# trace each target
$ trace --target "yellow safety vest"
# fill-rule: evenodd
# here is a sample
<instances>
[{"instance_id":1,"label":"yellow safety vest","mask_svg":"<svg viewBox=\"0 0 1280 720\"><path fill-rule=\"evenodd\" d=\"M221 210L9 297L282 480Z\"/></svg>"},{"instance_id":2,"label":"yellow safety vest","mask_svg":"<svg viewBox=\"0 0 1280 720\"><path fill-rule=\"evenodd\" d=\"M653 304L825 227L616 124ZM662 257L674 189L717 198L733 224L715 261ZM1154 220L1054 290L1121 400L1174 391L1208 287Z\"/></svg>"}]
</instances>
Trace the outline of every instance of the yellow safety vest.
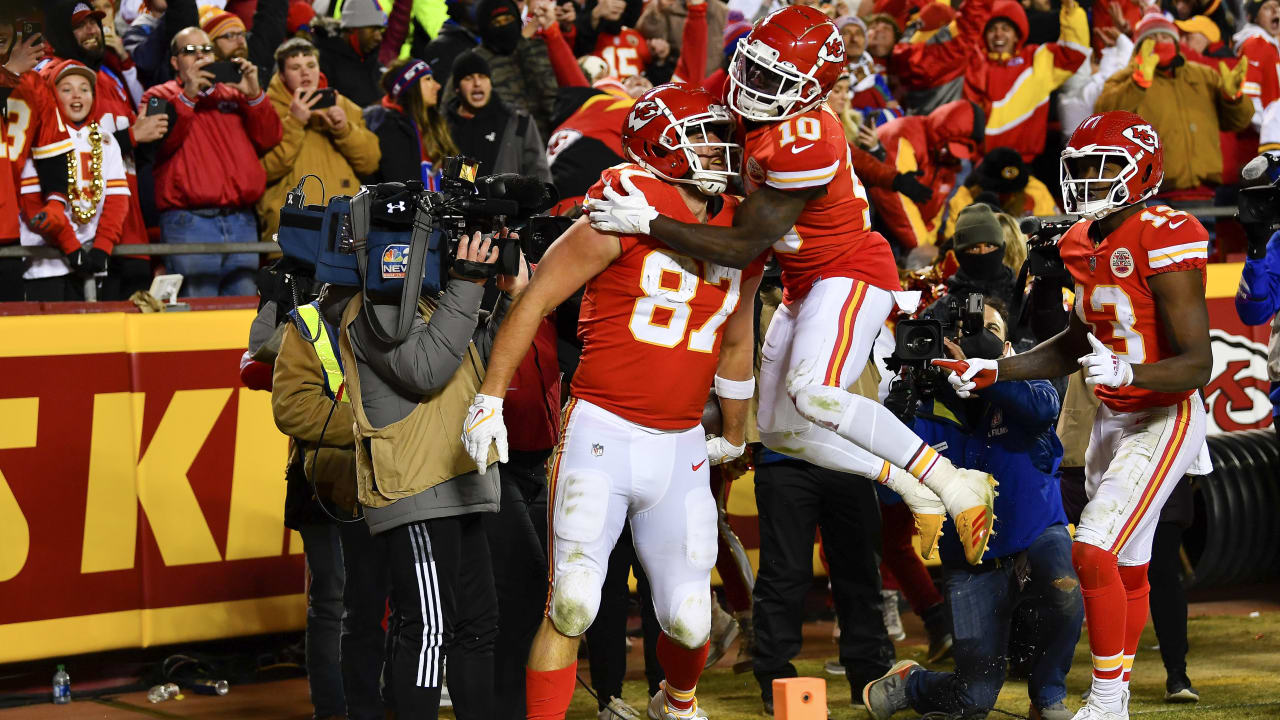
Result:
<instances>
[{"instance_id":1,"label":"yellow safety vest","mask_svg":"<svg viewBox=\"0 0 1280 720\"><path fill-rule=\"evenodd\" d=\"M332 336L328 325L322 322L317 301L299 306L295 309L296 317L301 321L303 338L312 345L320 360L325 374L325 392L331 397L337 397L343 402L350 402L347 393L343 392L345 381L341 362L335 351L336 339Z\"/></svg>"}]
</instances>

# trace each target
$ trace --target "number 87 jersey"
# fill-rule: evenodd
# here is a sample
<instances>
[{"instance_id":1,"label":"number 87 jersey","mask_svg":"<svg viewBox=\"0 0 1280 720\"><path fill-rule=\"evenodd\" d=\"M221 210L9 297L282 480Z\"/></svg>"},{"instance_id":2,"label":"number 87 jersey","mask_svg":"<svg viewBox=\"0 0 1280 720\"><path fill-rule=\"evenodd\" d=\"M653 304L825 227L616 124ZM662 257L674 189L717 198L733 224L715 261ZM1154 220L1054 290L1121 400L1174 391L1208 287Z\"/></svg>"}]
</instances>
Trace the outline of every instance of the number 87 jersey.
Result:
<instances>
[{"instance_id":1,"label":"number 87 jersey","mask_svg":"<svg viewBox=\"0 0 1280 720\"><path fill-rule=\"evenodd\" d=\"M754 297L742 297L742 287L753 287L764 266L763 255L743 271L689 258L648 235L620 235L621 253L608 267L586 283L579 318L578 332L584 347L570 393L644 427L661 430L684 430L697 426L715 374L725 323L743 301L750 312ZM676 187L655 177L637 165L623 164L606 170L601 180L588 191L588 197L601 198L605 182L618 189L621 176L627 176L659 213L682 222L698 223ZM712 201L706 224L729 227L739 200L726 194Z\"/></svg>"},{"instance_id":2,"label":"number 87 jersey","mask_svg":"<svg viewBox=\"0 0 1280 720\"><path fill-rule=\"evenodd\" d=\"M1095 246L1088 230L1094 221L1085 220L1075 224L1060 238L1060 255L1075 281L1075 313L1089 326L1097 338L1121 358L1131 363L1153 363L1176 355L1166 331L1164 317L1176 322L1179 308L1158 309L1147 279L1165 272L1198 271L1204 278L1209 238L1203 226L1189 214L1162 205L1147 208L1125 220L1123 224ZM1114 388L1097 385L1094 390L1101 401L1114 411L1130 412L1153 407L1173 406L1193 392L1165 393L1129 386Z\"/></svg>"}]
</instances>

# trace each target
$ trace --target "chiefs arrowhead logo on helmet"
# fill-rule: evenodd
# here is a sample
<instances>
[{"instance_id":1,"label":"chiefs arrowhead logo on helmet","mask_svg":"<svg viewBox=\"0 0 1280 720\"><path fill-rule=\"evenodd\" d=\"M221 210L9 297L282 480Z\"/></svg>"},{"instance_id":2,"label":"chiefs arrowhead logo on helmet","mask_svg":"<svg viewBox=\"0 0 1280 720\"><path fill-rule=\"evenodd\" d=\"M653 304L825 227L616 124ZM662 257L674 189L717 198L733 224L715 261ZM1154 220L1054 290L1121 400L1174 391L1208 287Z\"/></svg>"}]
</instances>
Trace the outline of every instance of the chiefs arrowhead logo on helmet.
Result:
<instances>
[{"instance_id":1,"label":"chiefs arrowhead logo on helmet","mask_svg":"<svg viewBox=\"0 0 1280 720\"><path fill-rule=\"evenodd\" d=\"M631 130L638 130L646 125L660 114L660 109L657 103L651 100L640 102L633 106L628 118L628 124Z\"/></svg>"},{"instance_id":2,"label":"chiefs arrowhead logo on helmet","mask_svg":"<svg viewBox=\"0 0 1280 720\"><path fill-rule=\"evenodd\" d=\"M1154 152L1159 146L1159 139L1151 125L1144 124L1142 125L1134 125L1126 128L1122 131L1123 135L1148 152Z\"/></svg>"},{"instance_id":3,"label":"chiefs arrowhead logo on helmet","mask_svg":"<svg viewBox=\"0 0 1280 720\"><path fill-rule=\"evenodd\" d=\"M818 58L825 63L830 63L843 64L845 60L845 48L843 40L837 31L831 35L818 54Z\"/></svg>"}]
</instances>

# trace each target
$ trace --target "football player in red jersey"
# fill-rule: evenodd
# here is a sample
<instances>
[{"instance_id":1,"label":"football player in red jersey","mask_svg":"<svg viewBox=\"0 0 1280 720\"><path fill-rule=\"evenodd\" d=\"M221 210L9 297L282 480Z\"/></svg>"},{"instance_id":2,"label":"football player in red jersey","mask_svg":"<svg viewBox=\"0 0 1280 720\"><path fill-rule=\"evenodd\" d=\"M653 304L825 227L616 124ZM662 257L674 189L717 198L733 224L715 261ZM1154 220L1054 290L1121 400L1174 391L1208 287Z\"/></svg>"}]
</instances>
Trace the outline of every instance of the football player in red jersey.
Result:
<instances>
[{"instance_id":1,"label":"football player in red jersey","mask_svg":"<svg viewBox=\"0 0 1280 720\"><path fill-rule=\"evenodd\" d=\"M939 533L945 511L952 514L970 562L980 562L992 526L993 479L985 473L955 468L880 404L845 391L863 371L873 343L895 303L892 293L900 289L895 261L885 238L871 231L867 196L854 171L840 121L823 101L846 66L844 43L834 24L819 10L796 4L771 13L740 41L729 70L728 103L743 123L746 177L750 192L729 228L682 222L651 206L624 178L604 191L604 198L589 200L592 224L596 229L650 234L683 253L728 267L744 267L771 246L781 269L785 301L771 322L763 349L758 421L762 442L773 450L828 468L875 478L901 494L915 513L927 547Z\"/></svg>"},{"instance_id":2,"label":"football player in red jersey","mask_svg":"<svg viewBox=\"0 0 1280 720\"><path fill-rule=\"evenodd\" d=\"M585 344L562 420L562 434L551 466L550 589L546 617L535 638L528 663L526 692L528 718L564 718L574 688L578 638L594 621L610 552L628 518L639 558L651 580L653 606L663 630L656 650L667 679L649 703L648 716L657 720L703 717L693 693L707 656L711 619L709 581L717 553L717 509L709 487L709 466L743 454L747 406L753 394L753 301L763 267L762 256L741 270L689 258L644 234L602 234L582 218L549 248L528 287L511 307L495 341L484 382L469 411L462 440L482 467L494 442L505 461L506 447L501 400L543 317L585 284L578 331ZM628 177L653 205L690 222L729 226L738 200L722 195L738 161L738 146L721 140L731 135L734 118L705 91L690 85L661 85L639 97L626 118L621 142L632 163L611 167L586 196L600 198L603 186ZM723 434L708 440L700 424L704 401L714 385L723 410Z\"/></svg>"},{"instance_id":3,"label":"football player in red jersey","mask_svg":"<svg viewBox=\"0 0 1280 720\"><path fill-rule=\"evenodd\" d=\"M1209 380L1212 362L1204 286L1208 233L1193 216L1162 206L1145 207L1144 201L1156 193L1163 178L1161 141L1152 127L1137 114L1111 111L1087 118L1075 131L1062 155L1062 186L1065 210L1083 216L1059 241L1060 255L1075 280L1075 311L1066 330L1028 352L1000 360L934 361L955 371L948 377L963 397L998 380L1052 379L1082 369L1100 401L1086 457L1086 488L1089 498L1074 538L1073 560L1083 591L1093 666L1093 683L1087 704L1074 720L1127 720L1128 677L1148 610L1147 568L1155 526L1166 498L1185 473L1201 474L1209 471L1204 404L1197 391Z\"/></svg>"}]
</instances>

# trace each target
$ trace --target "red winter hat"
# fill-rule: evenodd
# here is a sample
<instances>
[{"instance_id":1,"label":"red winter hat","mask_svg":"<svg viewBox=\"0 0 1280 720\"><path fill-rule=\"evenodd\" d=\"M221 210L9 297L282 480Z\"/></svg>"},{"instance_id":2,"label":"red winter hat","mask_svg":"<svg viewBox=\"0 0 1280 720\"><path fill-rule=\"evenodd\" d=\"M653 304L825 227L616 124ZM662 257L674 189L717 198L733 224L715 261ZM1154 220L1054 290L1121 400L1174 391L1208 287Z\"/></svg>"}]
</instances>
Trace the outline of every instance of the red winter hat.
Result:
<instances>
[{"instance_id":1,"label":"red winter hat","mask_svg":"<svg viewBox=\"0 0 1280 720\"><path fill-rule=\"evenodd\" d=\"M1157 10L1153 10L1144 15L1135 26L1133 30L1135 44L1140 46L1148 36L1159 33L1165 33L1171 35L1174 39L1181 37L1176 25Z\"/></svg>"},{"instance_id":2,"label":"red winter hat","mask_svg":"<svg viewBox=\"0 0 1280 720\"><path fill-rule=\"evenodd\" d=\"M1019 34L1019 46L1026 42L1029 32L1029 24L1025 10L1021 4L1015 0L998 0L993 5L990 18L987 23L988 27L993 20L1003 19L1011 23L1017 30Z\"/></svg>"},{"instance_id":3,"label":"red winter hat","mask_svg":"<svg viewBox=\"0 0 1280 720\"><path fill-rule=\"evenodd\" d=\"M298 32L300 28L311 25L311 24L317 14L311 4L305 0L295 0L289 4L286 26L288 34L292 35Z\"/></svg>"}]
</instances>

